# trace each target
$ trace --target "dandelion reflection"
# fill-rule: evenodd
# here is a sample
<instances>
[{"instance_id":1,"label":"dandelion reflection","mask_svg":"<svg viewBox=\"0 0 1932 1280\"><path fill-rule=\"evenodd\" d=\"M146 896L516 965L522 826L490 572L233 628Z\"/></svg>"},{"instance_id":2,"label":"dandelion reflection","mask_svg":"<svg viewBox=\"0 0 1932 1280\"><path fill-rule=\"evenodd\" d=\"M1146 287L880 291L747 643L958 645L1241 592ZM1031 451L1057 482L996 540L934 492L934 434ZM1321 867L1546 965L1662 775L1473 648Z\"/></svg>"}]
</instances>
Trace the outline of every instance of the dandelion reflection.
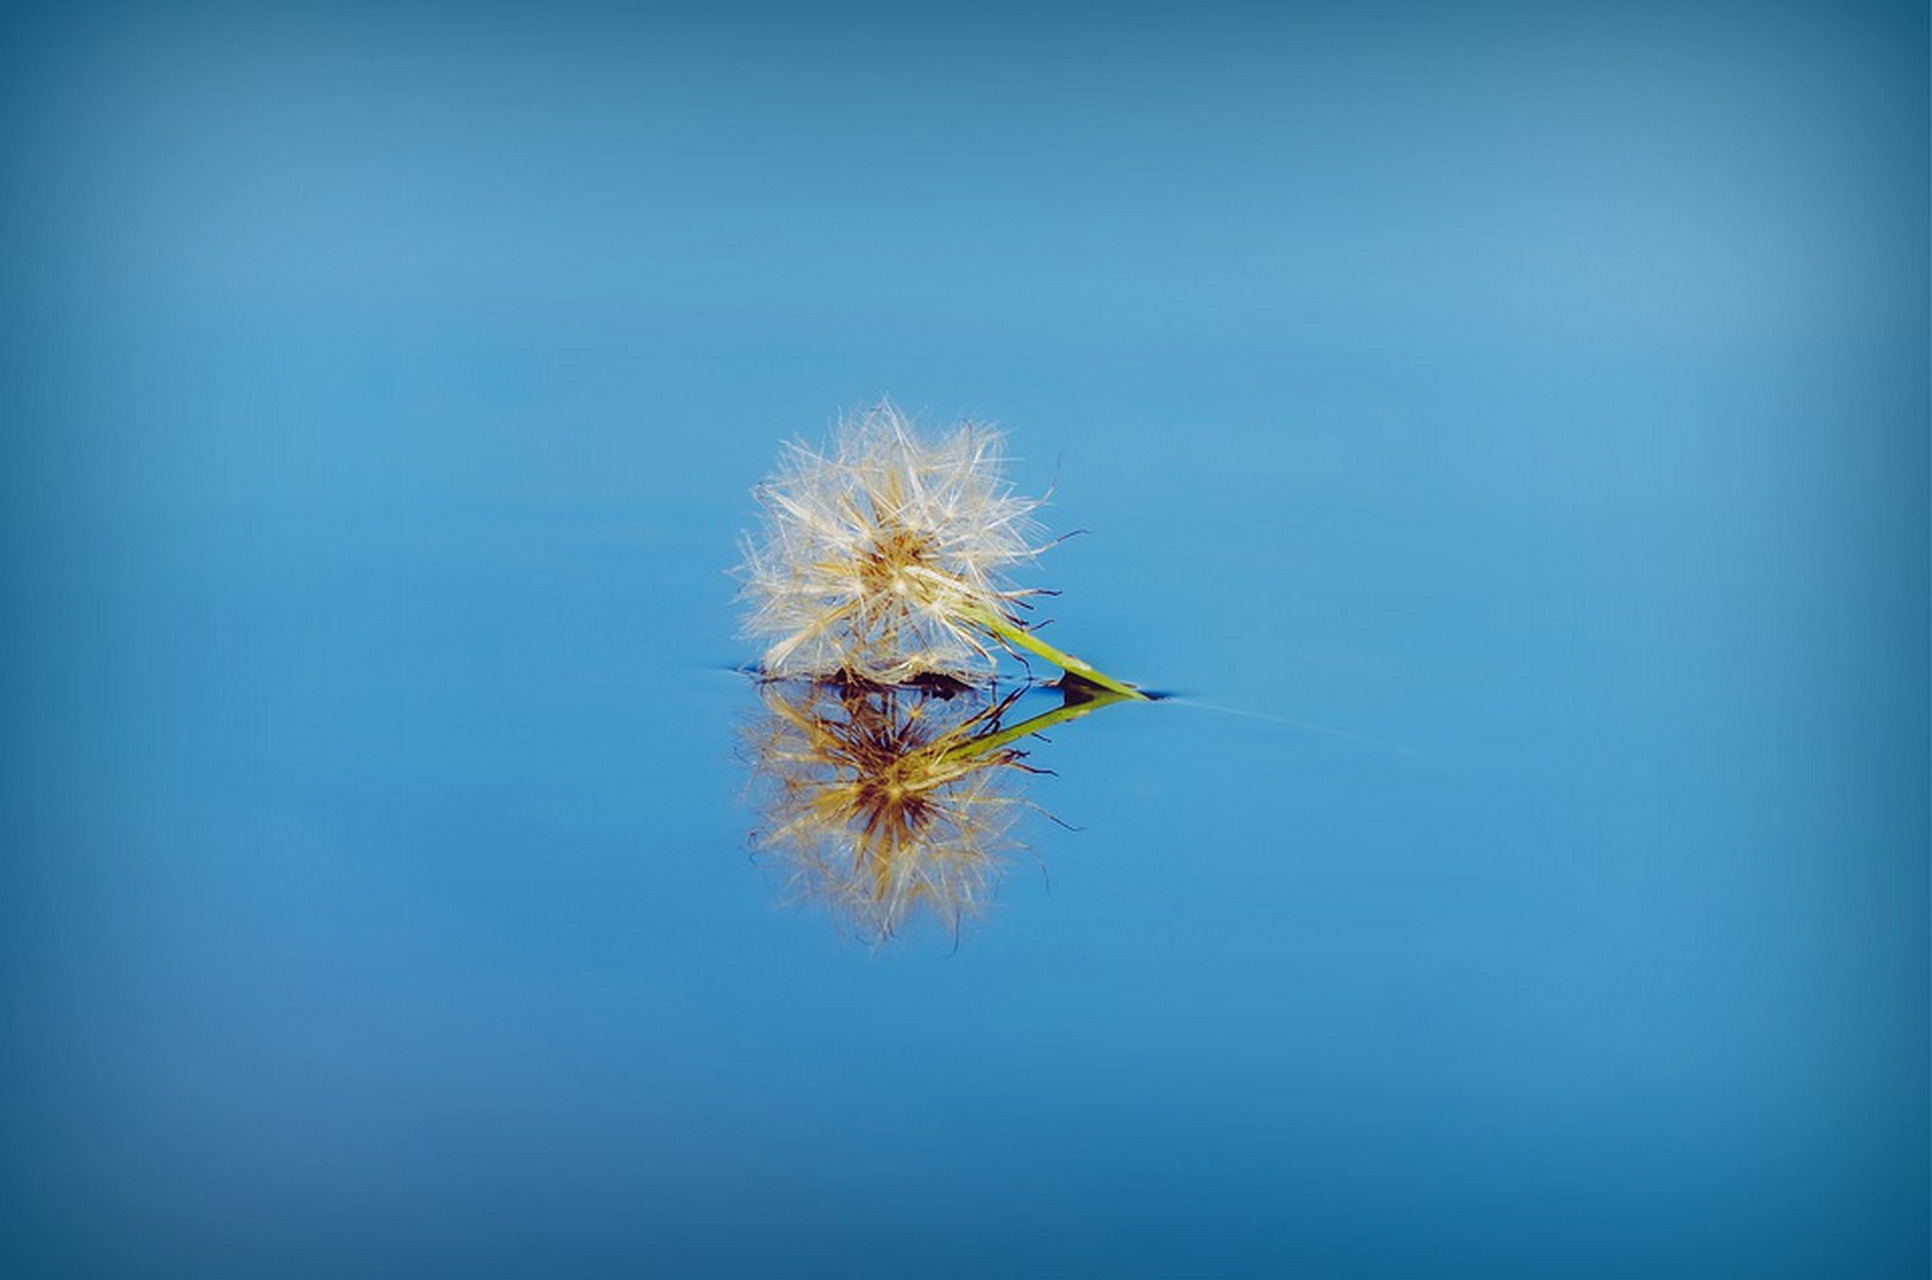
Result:
<instances>
[{"instance_id":1,"label":"dandelion reflection","mask_svg":"<svg viewBox=\"0 0 1932 1280\"><path fill-rule=\"evenodd\" d=\"M923 913L956 934L962 922L981 914L992 898L1008 856L1021 846L1013 831L1021 812L1033 806L1019 792L1027 774L1041 771L1027 762L1029 736L1121 699L1117 694L1073 684L1058 707L1022 720L1013 714L1025 689L998 698L957 681L934 677L908 686L846 680L768 680L758 684L762 709L745 736L760 824L752 836L752 848L783 871L789 899L823 904L858 936L874 942L888 940Z\"/></svg>"}]
</instances>

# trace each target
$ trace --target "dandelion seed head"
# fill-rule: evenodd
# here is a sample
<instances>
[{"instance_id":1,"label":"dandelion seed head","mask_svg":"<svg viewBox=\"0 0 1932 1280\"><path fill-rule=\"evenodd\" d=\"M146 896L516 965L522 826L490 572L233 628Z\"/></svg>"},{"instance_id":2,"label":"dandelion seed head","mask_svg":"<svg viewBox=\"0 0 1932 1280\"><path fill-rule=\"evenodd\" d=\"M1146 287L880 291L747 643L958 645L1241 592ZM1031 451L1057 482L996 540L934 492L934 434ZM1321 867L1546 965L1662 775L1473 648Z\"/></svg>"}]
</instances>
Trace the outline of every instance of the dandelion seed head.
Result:
<instances>
[{"instance_id":1,"label":"dandelion seed head","mask_svg":"<svg viewBox=\"0 0 1932 1280\"><path fill-rule=\"evenodd\" d=\"M967 423L935 438L924 438L893 404L885 402L844 419L825 453L796 442L786 447L776 474L754 490L766 517L761 532L746 542L741 570L747 636L766 643L763 665L767 675L844 676L883 683L902 683L928 673L990 674L995 662L976 616L1005 612L1024 592L1011 589L1004 578L1010 568L1037 555L1036 502L1016 495L1006 480L1001 435L986 427Z\"/></svg>"}]
</instances>

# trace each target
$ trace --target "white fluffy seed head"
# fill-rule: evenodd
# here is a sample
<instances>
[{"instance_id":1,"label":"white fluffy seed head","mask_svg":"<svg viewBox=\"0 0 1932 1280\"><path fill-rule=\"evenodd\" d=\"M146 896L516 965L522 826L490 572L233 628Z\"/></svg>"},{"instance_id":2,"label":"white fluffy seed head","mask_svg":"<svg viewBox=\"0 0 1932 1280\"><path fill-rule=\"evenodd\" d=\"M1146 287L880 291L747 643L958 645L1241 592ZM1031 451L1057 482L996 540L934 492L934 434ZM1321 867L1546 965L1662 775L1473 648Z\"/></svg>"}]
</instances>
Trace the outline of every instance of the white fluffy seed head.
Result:
<instances>
[{"instance_id":1,"label":"white fluffy seed head","mask_svg":"<svg viewBox=\"0 0 1932 1280\"><path fill-rule=\"evenodd\" d=\"M845 418L826 453L796 442L785 447L777 473L754 491L766 516L760 534L747 540L741 570L748 637L764 642L763 669L772 676L846 676L892 684L935 673L971 679L991 674L995 661L980 617L1005 613L1022 592L1009 589L1003 576L1010 567L1037 554L1034 501L1015 495L1005 478L1001 435L987 427L965 423L934 439L924 438L890 401Z\"/></svg>"}]
</instances>

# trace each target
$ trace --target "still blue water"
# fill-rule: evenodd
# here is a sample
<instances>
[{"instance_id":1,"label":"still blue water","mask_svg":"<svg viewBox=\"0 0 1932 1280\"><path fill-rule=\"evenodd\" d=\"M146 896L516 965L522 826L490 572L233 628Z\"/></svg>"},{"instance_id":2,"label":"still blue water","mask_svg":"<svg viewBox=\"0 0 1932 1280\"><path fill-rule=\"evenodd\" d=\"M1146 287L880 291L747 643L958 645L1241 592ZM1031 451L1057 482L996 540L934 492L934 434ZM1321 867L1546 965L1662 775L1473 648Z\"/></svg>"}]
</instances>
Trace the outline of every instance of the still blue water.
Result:
<instances>
[{"instance_id":1,"label":"still blue water","mask_svg":"<svg viewBox=\"0 0 1932 1280\"><path fill-rule=\"evenodd\" d=\"M1922 6L1470 7L665 11L20 4L0 13L0 386L8 595L4 916L5 1256L18 1276L1923 1275L1927 1259L1927 780L1926 21ZM756 707L728 571L778 447L888 393L929 422L997 420L1061 544L1039 561L1057 642L1177 700L1107 708L1034 743L1025 842L985 920L868 947L798 907L750 856L740 728Z\"/></svg>"}]
</instances>

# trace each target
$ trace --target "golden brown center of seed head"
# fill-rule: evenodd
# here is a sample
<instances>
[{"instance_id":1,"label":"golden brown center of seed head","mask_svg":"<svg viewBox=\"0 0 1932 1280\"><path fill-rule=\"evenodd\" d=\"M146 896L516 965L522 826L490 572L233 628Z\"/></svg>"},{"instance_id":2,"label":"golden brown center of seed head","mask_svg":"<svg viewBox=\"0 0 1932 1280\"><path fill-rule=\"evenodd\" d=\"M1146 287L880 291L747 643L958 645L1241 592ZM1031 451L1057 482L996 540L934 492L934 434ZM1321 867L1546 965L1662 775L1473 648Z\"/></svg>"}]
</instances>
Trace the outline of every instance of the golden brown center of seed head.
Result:
<instances>
[{"instance_id":1,"label":"golden brown center of seed head","mask_svg":"<svg viewBox=\"0 0 1932 1280\"><path fill-rule=\"evenodd\" d=\"M901 595L912 594L918 587L917 576L907 573L910 569L929 566L933 558L930 538L921 532L901 526L892 526L880 530L858 565L861 582L867 592L883 592Z\"/></svg>"}]
</instances>

